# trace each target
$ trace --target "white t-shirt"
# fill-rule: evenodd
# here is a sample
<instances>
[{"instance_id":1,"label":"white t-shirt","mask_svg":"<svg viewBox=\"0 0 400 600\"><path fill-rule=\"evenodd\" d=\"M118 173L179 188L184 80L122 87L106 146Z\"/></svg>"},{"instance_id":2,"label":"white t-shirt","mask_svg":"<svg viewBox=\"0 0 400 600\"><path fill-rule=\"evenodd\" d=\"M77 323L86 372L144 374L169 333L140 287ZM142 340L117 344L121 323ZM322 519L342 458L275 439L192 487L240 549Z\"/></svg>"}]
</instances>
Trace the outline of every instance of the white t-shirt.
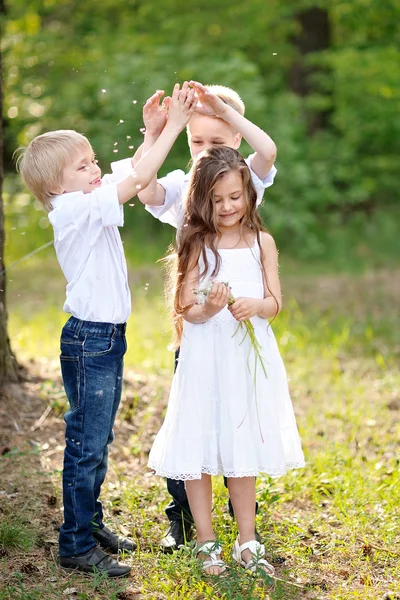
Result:
<instances>
[{"instance_id":1,"label":"white t-shirt","mask_svg":"<svg viewBox=\"0 0 400 600\"><path fill-rule=\"evenodd\" d=\"M67 281L64 311L82 320L117 324L126 322L131 312L131 297L128 283L126 261L118 227L122 227L124 222L123 206L119 204L117 192L117 183L125 177L132 169L130 158L111 165L114 175L105 175L102 179L102 186L87 194L79 191L62 194L52 199L52 208L49 218L54 230L54 244L58 260Z\"/></svg>"},{"instance_id":2,"label":"white t-shirt","mask_svg":"<svg viewBox=\"0 0 400 600\"><path fill-rule=\"evenodd\" d=\"M159 206L152 206L146 205L146 210L162 222L167 223L179 229L183 223L184 215L184 199L187 189L190 177L190 170L187 174L182 170L174 170L164 177L156 181L165 189L165 200L163 205ZM254 155L252 153L245 161L249 168L251 175L257 194L257 206L261 203L265 189L273 184L277 170L273 165L269 172L262 181L251 168L251 161Z\"/></svg>"}]
</instances>

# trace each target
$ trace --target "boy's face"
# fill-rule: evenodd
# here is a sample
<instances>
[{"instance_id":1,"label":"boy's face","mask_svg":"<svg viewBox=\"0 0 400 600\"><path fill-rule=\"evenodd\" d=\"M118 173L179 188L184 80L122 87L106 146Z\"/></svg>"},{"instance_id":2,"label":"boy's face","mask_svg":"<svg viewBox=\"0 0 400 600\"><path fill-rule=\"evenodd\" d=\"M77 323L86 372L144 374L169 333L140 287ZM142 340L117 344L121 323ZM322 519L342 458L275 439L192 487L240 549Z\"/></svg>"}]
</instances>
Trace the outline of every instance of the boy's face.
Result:
<instances>
[{"instance_id":1,"label":"boy's face","mask_svg":"<svg viewBox=\"0 0 400 600\"><path fill-rule=\"evenodd\" d=\"M187 128L188 142L192 158L210 147L224 145L236 149L240 146L241 140L241 135L233 130L230 125L220 118L194 113L189 122Z\"/></svg>"},{"instance_id":2,"label":"boy's face","mask_svg":"<svg viewBox=\"0 0 400 600\"><path fill-rule=\"evenodd\" d=\"M61 185L62 189L60 193L65 193L77 191L81 191L84 193L88 193L101 186L101 171L97 163L93 150L89 144L87 148L83 147L77 149L75 154L68 165L64 167L63 178Z\"/></svg>"}]
</instances>

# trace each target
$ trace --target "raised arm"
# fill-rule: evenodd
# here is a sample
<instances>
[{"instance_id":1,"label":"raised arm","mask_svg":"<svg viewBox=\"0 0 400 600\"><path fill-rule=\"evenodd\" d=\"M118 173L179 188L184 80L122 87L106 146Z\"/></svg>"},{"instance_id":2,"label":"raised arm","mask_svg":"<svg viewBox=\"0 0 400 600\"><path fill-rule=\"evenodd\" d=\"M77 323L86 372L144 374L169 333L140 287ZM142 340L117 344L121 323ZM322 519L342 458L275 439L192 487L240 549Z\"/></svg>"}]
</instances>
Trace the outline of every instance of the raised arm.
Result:
<instances>
[{"instance_id":1,"label":"raised arm","mask_svg":"<svg viewBox=\"0 0 400 600\"><path fill-rule=\"evenodd\" d=\"M234 130L240 133L250 146L254 149L255 153L252 159L251 168L262 181L271 169L276 158L277 149L275 144L269 135L261 129L224 102L217 96L208 91L207 88L200 83L195 81L190 81L189 85L195 89L201 105L200 107L196 107L196 111L206 115L218 117L229 123Z\"/></svg>"},{"instance_id":2,"label":"raised arm","mask_svg":"<svg viewBox=\"0 0 400 600\"><path fill-rule=\"evenodd\" d=\"M128 201L151 183L168 154L177 137L187 124L194 110L194 90L188 91L187 87L181 90L179 84L176 84L169 104L168 119L166 124L159 137L148 151L142 153L142 156L134 168L131 174L117 185L119 201L122 204Z\"/></svg>"},{"instance_id":3,"label":"raised arm","mask_svg":"<svg viewBox=\"0 0 400 600\"><path fill-rule=\"evenodd\" d=\"M141 147L142 155L146 153L155 143L166 124L167 120L167 107L165 103L160 101L165 91L159 90L147 100L143 108L143 118L145 129L144 142ZM165 191L163 187L157 183L157 173L147 187L138 193L139 200L144 204L152 206L159 206L163 204L165 199Z\"/></svg>"}]
</instances>

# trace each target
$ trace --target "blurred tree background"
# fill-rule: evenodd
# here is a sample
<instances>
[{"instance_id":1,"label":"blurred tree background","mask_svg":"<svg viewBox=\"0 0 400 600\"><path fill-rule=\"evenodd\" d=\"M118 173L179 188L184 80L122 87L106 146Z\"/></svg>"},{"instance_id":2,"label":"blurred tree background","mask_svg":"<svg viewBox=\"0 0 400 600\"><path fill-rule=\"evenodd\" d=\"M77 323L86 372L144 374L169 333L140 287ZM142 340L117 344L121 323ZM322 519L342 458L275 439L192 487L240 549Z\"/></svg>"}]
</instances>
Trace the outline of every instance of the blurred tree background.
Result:
<instances>
[{"instance_id":1,"label":"blurred tree background","mask_svg":"<svg viewBox=\"0 0 400 600\"><path fill-rule=\"evenodd\" d=\"M246 115L270 134L278 145L278 174L275 185L267 191L263 217L285 255L333 269L361 268L395 264L399 256L396 221L399 215L398 157L400 153L400 78L399 45L400 3L396 0L268 0L205 0L201 3L190 0L183 4L177 0L128 0L121 2L82 3L75 0L14 0L6 5L2 41L5 77L4 122L8 251L12 260L52 238L46 217L15 176L14 150L45 130L71 127L87 135L97 153L104 173L110 161L130 155L142 142L142 104L158 88L170 93L175 82L193 78L202 82L226 84L238 91L246 105ZM174 232L145 213L138 201L126 213L125 243L132 260L150 259L160 257ZM189 155L185 135L181 135L160 174L188 165ZM243 143L241 150L245 154L251 150ZM138 239L143 253L138 257Z\"/></svg>"}]
</instances>

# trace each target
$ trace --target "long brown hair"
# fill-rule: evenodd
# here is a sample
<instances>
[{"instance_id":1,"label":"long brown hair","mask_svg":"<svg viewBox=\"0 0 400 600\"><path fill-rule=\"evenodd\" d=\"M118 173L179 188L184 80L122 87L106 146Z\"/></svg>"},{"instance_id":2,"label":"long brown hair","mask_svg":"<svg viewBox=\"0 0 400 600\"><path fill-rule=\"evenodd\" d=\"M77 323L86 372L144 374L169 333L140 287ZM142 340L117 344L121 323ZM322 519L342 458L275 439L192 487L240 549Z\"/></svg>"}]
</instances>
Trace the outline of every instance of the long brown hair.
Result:
<instances>
[{"instance_id":1,"label":"long brown hair","mask_svg":"<svg viewBox=\"0 0 400 600\"><path fill-rule=\"evenodd\" d=\"M215 266L210 277L215 277L220 269L221 259L217 249L217 243L221 234L218 230L216 223L216 215L214 199L214 189L219 180L226 174L232 171L239 172L242 178L244 195L246 202L246 210L241 222L241 227L251 229L255 234L260 250L261 267L268 287L267 277L262 266L263 255L260 238L261 231L265 231L259 214L256 209L257 201L257 195L248 166L239 152L232 148L224 146L212 147L205 151L195 160L191 173L188 190L185 199L185 214L182 228L178 232L176 249L174 255L175 260L170 272L167 288L167 295L173 302L172 307L174 326L174 347L178 347L181 339L183 326L183 315L193 304L188 305L183 302L183 286L186 276L198 263L200 255L204 263L204 269L199 275L199 280L207 271L209 266L206 248L212 249L215 259Z\"/></svg>"}]
</instances>

